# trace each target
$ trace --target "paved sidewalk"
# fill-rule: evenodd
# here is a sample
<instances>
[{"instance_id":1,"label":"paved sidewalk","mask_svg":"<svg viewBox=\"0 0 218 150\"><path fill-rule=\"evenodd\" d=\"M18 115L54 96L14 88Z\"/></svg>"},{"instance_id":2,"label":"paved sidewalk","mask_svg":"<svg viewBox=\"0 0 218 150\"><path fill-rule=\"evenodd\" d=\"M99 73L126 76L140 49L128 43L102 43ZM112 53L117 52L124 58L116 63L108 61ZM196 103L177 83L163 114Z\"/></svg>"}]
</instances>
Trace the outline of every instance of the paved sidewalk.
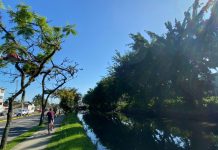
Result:
<instances>
[{"instance_id":1,"label":"paved sidewalk","mask_svg":"<svg viewBox=\"0 0 218 150\"><path fill-rule=\"evenodd\" d=\"M34 135L28 138L23 142L14 147L12 150L42 150L46 148L48 143L49 143L49 141L54 134L54 133L59 126L60 128L61 122L62 122L64 117L62 116L55 118L55 128L49 136L48 134L47 125L46 128L39 131L35 133L34 134Z\"/></svg>"}]
</instances>

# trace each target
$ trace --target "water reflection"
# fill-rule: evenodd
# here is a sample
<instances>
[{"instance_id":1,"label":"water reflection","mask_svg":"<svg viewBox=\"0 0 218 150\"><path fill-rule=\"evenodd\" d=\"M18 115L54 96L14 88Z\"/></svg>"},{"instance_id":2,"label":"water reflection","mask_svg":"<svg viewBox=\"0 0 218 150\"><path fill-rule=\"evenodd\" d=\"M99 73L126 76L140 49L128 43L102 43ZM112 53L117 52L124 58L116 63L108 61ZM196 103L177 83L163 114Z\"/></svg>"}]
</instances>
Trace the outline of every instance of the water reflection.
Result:
<instances>
[{"instance_id":1,"label":"water reflection","mask_svg":"<svg viewBox=\"0 0 218 150\"><path fill-rule=\"evenodd\" d=\"M109 150L104 146L102 145L100 141L96 136L97 135L93 132L92 128L90 128L88 124L87 125L83 118L84 117L84 113L78 113L78 115L77 115L79 119L83 124L84 130L85 128L86 133L91 140L94 145L96 145L97 149L98 150Z\"/></svg>"},{"instance_id":2,"label":"water reflection","mask_svg":"<svg viewBox=\"0 0 218 150\"><path fill-rule=\"evenodd\" d=\"M216 123L202 122L193 121L189 120L171 120L162 118L158 118L147 119L134 116L135 117L127 117L124 115L104 115L87 113L89 114L80 115L84 122L87 132L91 138L97 146L99 150L105 149L107 148L113 150L146 150L144 149L152 150L218 150L218 127Z\"/></svg>"}]
</instances>

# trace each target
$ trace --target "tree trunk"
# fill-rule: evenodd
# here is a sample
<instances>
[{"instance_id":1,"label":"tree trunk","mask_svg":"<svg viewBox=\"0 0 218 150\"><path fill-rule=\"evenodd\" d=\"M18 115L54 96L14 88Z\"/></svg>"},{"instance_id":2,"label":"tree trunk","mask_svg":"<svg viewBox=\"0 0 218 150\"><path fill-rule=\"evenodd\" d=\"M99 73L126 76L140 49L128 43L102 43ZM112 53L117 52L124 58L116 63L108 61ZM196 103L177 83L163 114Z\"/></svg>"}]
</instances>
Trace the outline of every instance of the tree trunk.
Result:
<instances>
[{"instance_id":1,"label":"tree trunk","mask_svg":"<svg viewBox=\"0 0 218 150\"><path fill-rule=\"evenodd\" d=\"M45 106L43 104L41 113L40 118L39 125L40 127L43 123L44 118Z\"/></svg>"},{"instance_id":2,"label":"tree trunk","mask_svg":"<svg viewBox=\"0 0 218 150\"><path fill-rule=\"evenodd\" d=\"M24 109L24 105L25 95L25 90L24 90L21 97L21 108Z\"/></svg>"},{"instance_id":3,"label":"tree trunk","mask_svg":"<svg viewBox=\"0 0 218 150\"><path fill-rule=\"evenodd\" d=\"M25 90L22 92L21 101L21 107L23 110L24 106L25 94L26 93ZM24 86L25 76L26 75L22 75L21 82L21 87L23 87Z\"/></svg>"},{"instance_id":4,"label":"tree trunk","mask_svg":"<svg viewBox=\"0 0 218 150\"><path fill-rule=\"evenodd\" d=\"M42 98L42 102L41 103L42 107L42 111L40 117L39 126L41 126L43 122L44 118L45 108L46 108L48 99L50 95L49 94L46 98L45 103L44 100L43 96ZM44 96L44 91L43 94Z\"/></svg>"},{"instance_id":5,"label":"tree trunk","mask_svg":"<svg viewBox=\"0 0 218 150\"><path fill-rule=\"evenodd\" d=\"M12 118L13 109L11 108L13 107L12 104L13 100L11 99L9 99L9 104L7 116L7 120L3 133L1 141L0 149L4 150L6 148L7 140L10 128L10 126Z\"/></svg>"},{"instance_id":6,"label":"tree trunk","mask_svg":"<svg viewBox=\"0 0 218 150\"><path fill-rule=\"evenodd\" d=\"M41 103L41 107L42 109L40 117L39 126L41 126L43 124L44 116L45 109L46 105L44 105L45 90L45 76L46 78L45 74L42 79L42 92ZM46 74L48 74L47 72Z\"/></svg>"}]
</instances>

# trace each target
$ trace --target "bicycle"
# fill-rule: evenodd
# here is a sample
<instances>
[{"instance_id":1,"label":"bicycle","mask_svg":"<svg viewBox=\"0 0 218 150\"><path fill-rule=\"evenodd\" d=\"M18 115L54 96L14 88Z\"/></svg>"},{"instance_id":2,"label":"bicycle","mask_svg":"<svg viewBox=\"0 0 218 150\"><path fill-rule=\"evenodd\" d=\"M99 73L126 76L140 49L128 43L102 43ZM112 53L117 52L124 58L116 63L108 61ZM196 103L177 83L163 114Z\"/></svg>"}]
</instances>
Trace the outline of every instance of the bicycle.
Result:
<instances>
[{"instance_id":1,"label":"bicycle","mask_svg":"<svg viewBox=\"0 0 218 150\"><path fill-rule=\"evenodd\" d=\"M48 122L48 133L49 135L54 128L54 120L50 120L52 121Z\"/></svg>"}]
</instances>

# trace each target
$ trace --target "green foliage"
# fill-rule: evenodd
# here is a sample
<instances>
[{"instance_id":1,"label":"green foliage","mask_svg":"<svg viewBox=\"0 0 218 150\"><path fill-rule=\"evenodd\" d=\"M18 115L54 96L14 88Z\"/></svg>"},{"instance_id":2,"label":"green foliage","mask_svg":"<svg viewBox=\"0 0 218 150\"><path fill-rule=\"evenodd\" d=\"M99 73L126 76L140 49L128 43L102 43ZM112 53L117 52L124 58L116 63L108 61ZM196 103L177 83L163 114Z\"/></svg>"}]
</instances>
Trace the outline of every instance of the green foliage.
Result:
<instances>
[{"instance_id":1,"label":"green foliage","mask_svg":"<svg viewBox=\"0 0 218 150\"><path fill-rule=\"evenodd\" d=\"M54 27L50 26L47 21L46 17L40 16L31 10L29 6L21 4L17 6L17 11L11 10L6 10L9 15L9 20L12 26L10 28L5 26L3 22L0 22L0 31L1 35L2 43L0 47L0 53L4 58L9 54L13 53L14 54L18 54L24 64L24 60L28 60L32 66L34 62L36 66L44 59L49 55L55 51L53 50L60 50L63 39L64 38L71 34L75 35L76 31L75 30L75 25L67 25L63 27L54 26ZM11 62L8 59L7 61Z\"/></svg>"},{"instance_id":2,"label":"green foliage","mask_svg":"<svg viewBox=\"0 0 218 150\"><path fill-rule=\"evenodd\" d=\"M27 39L34 35L34 31L33 26L29 23L33 22L34 18L34 13L29 11L30 7L25 5L18 5L17 7L18 11L16 12L12 11L12 10L8 12L10 12L10 16L13 22L17 24L18 25L14 28L17 30L17 35L21 35L26 39Z\"/></svg>"},{"instance_id":3,"label":"green foliage","mask_svg":"<svg viewBox=\"0 0 218 150\"><path fill-rule=\"evenodd\" d=\"M116 105L116 111L120 111L119 112L123 110L127 109L127 108L129 104L127 101L118 101Z\"/></svg>"},{"instance_id":4,"label":"green foliage","mask_svg":"<svg viewBox=\"0 0 218 150\"><path fill-rule=\"evenodd\" d=\"M172 107L177 108L181 106L184 106L184 101L182 97L176 97L178 98L170 99L165 99L163 103L163 106L166 108L174 108Z\"/></svg>"},{"instance_id":5,"label":"green foliage","mask_svg":"<svg viewBox=\"0 0 218 150\"><path fill-rule=\"evenodd\" d=\"M36 70L38 66L36 64L29 62L31 63L27 63L23 65L23 68L22 68L25 73L29 75L34 74L34 73Z\"/></svg>"},{"instance_id":6,"label":"green foliage","mask_svg":"<svg viewBox=\"0 0 218 150\"><path fill-rule=\"evenodd\" d=\"M218 97L216 96L209 96L211 97L207 97L203 98L203 105L204 107L208 107L210 105L217 105L218 107Z\"/></svg>"},{"instance_id":7,"label":"green foliage","mask_svg":"<svg viewBox=\"0 0 218 150\"><path fill-rule=\"evenodd\" d=\"M217 112L218 108L218 97L216 96L210 96L203 98L202 105L201 109L202 107L202 109L207 111L210 112Z\"/></svg>"},{"instance_id":8,"label":"green foliage","mask_svg":"<svg viewBox=\"0 0 218 150\"><path fill-rule=\"evenodd\" d=\"M90 109L93 109L103 111L110 111L116 108L117 98L118 98L115 91L116 91L115 85L116 85L114 78L110 77L102 79L98 84L97 82L97 86L94 90L90 89L86 95L84 96L83 101L90 106Z\"/></svg>"},{"instance_id":9,"label":"green foliage","mask_svg":"<svg viewBox=\"0 0 218 150\"><path fill-rule=\"evenodd\" d=\"M35 106L41 106L42 95L38 94L34 96L33 100L32 100Z\"/></svg>"},{"instance_id":10,"label":"green foliage","mask_svg":"<svg viewBox=\"0 0 218 150\"><path fill-rule=\"evenodd\" d=\"M56 92L55 95L57 97L60 99L60 108L62 108L65 112L66 113L73 112L76 108L78 104L78 102L81 98L81 94L79 93L78 93L77 89L73 88L72 89L68 89L64 88L65 89L61 89Z\"/></svg>"},{"instance_id":11,"label":"green foliage","mask_svg":"<svg viewBox=\"0 0 218 150\"><path fill-rule=\"evenodd\" d=\"M63 28L63 32L66 34L67 37L69 34L76 35L77 34L76 31L74 29L75 28L75 25L68 25ZM60 29L58 29L58 31L60 31ZM56 30L57 30L57 29Z\"/></svg>"},{"instance_id":12,"label":"green foliage","mask_svg":"<svg viewBox=\"0 0 218 150\"><path fill-rule=\"evenodd\" d=\"M167 22L165 24L167 30L166 34L160 36L153 32L147 31L147 33L150 37L150 40L146 40L140 33L129 35L133 40L133 44L130 44L131 51L123 55L118 52L116 54L113 58L114 65L110 67L109 75L101 80L94 89L90 91L85 95L83 101L90 105L90 108L110 111L115 109L117 104L127 108L127 105L120 102L120 98L126 93L130 98L128 108L138 110L145 109L143 110L153 109L160 110L160 107L167 105L171 106L182 105L193 107L198 104L202 105L202 98L208 96L213 95L214 87L214 76L211 72L211 69L218 67L218 47L217 43L218 39L218 21L218 1L208 1L208 3L203 6L199 6L199 1L196 0L190 13L191 9L184 13L185 17L183 21L175 20L175 23ZM209 17L203 15L212 8Z\"/></svg>"},{"instance_id":13,"label":"green foliage","mask_svg":"<svg viewBox=\"0 0 218 150\"><path fill-rule=\"evenodd\" d=\"M129 94L122 94L119 98L116 104L116 111L121 111L127 109L128 105L129 107L129 101L130 103L131 99L128 95Z\"/></svg>"}]
</instances>

